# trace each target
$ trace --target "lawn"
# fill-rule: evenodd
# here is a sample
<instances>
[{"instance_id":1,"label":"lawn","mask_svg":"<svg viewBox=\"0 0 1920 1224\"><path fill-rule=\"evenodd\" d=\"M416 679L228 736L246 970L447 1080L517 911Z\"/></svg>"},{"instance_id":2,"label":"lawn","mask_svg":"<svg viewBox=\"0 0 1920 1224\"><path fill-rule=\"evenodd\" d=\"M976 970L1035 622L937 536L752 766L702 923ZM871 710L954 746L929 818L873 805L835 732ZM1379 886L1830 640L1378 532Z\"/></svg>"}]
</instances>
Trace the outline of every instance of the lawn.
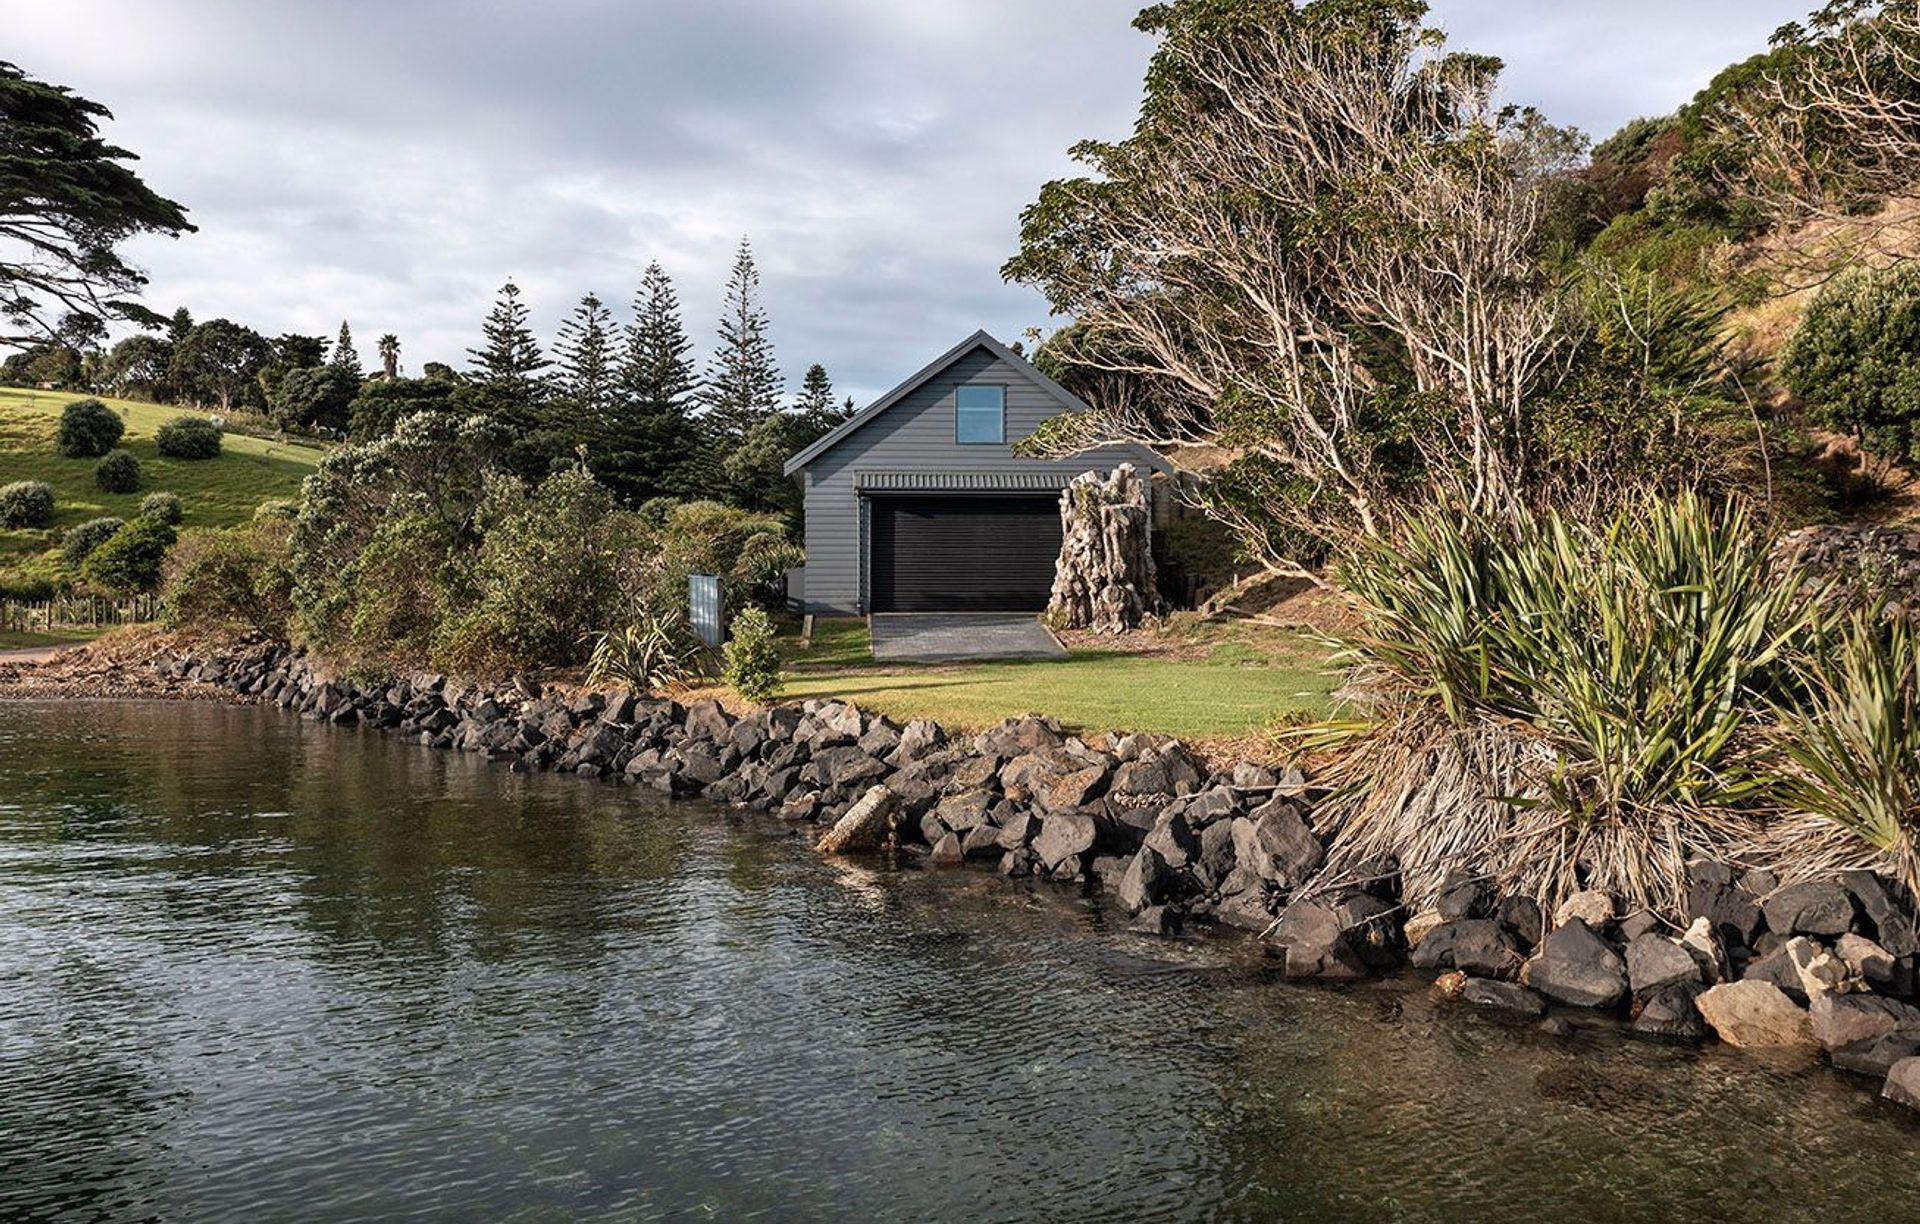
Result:
<instances>
[{"instance_id":1,"label":"lawn","mask_svg":"<svg viewBox=\"0 0 1920 1224\"><path fill-rule=\"evenodd\" d=\"M0 388L0 484L29 479L47 480L56 489L56 521L52 531L0 531L0 570L56 545L66 528L101 515L132 517L145 493L168 490L181 496L185 512L184 526L227 526L250 518L261 501L297 497L302 479L313 470L324 451L312 445L226 434L220 457L197 462L160 457L152 440L156 428L187 410L176 407L121 400L106 400L128 423L120 446L137 456L142 468L142 490L131 494L107 494L94 487L94 459L63 459L53 443L60 411L79 395L14 388Z\"/></svg>"},{"instance_id":2,"label":"lawn","mask_svg":"<svg viewBox=\"0 0 1920 1224\"><path fill-rule=\"evenodd\" d=\"M818 621L810 646L789 641L785 698L836 697L899 719L930 718L954 728L975 728L1030 711L1050 715L1071 729L1087 733L1115 729L1158 732L1201 741L1244 737L1279 719L1324 714L1337 679L1330 673L1327 647L1305 634L1243 625L1177 625L1145 649L1075 648L1065 660L905 666L876 664L870 657L867 625L860 619Z\"/></svg>"}]
</instances>

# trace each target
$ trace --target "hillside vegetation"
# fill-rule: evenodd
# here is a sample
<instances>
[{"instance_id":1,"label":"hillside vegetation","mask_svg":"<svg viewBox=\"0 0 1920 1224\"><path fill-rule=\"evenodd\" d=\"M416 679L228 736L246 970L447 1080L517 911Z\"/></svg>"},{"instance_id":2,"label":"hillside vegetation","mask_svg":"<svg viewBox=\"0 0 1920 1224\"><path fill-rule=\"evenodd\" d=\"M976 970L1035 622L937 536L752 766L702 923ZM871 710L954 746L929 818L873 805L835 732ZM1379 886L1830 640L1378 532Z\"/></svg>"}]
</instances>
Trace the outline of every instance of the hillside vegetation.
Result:
<instances>
[{"instance_id":1,"label":"hillside vegetation","mask_svg":"<svg viewBox=\"0 0 1920 1224\"><path fill-rule=\"evenodd\" d=\"M56 517L50 529L0 531L0 586L24 576L52 577L58 564L57 548L66 529L102 515L136 518L142 497L157 491L175 492L183 502L185 527L226 527L248 520L263 501L298 498L302 480L312 472L325 451L314 445L226 433L220 456L203 461L161 457L153 440L156 429L183 413L181 408L126 400L104 401L123 416L127 428L119 446L136 456L141 468L141 487L133 493L103 493L94 482L95 458L62 458L54 444L60 411L80 394L0 387L0 485L22 480L44 480L55 489Z\"/></svg>"}]
</instances>

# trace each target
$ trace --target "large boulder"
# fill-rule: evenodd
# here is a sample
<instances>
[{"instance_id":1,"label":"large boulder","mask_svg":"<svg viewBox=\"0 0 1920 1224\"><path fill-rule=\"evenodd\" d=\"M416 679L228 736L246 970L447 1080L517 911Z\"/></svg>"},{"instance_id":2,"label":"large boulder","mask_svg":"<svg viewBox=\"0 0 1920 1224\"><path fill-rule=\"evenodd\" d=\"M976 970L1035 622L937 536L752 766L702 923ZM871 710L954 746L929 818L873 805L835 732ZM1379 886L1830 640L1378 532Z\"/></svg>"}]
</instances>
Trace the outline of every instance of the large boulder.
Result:
<instances>
[{"instance_id":1,"label":"large boulder","mask_svg":"<svg viewBox=\"0 0 1920 1224\"><path fill-rule=\"evenodd\" d=\"M1148 845L1134 855L1120 879L1117 892L1119 901L1130 914L1137 914L1151 907L1163 904L1173 894L1178 877L1162 856Z\"/></svg>"},{"instance_id":2,"label":"large boulder","mask_svg":"<svg viewBox=\"0 0 1920 1224\"><path fill-rule=\"evenodd\" d=\"M1850 931L1855 915L1852 895L1838 884L1826 882L1807 882L1778 889L1762 901L1762 909L1769 929L1781 936L1797 935L1835 937Z\"/></svg>"},{"instance_id":3,"label":"large boulder","mask_svg":"<svg viewBox=\"0 0 1920 1224\"><path fill-rule=\"evenodd\" d=\"M1140 797L1170 797L1188 794L1198 789L1202 779L1201 771L1188 752L1179 743L1169 743L1162 746L1143 748L1138 756L1126 760L1116 771L1109 790L1117 795Z\"/></svg>"},{"instance_id":4,"label":"large boulder","mask_svg":"<svg viewBox=\"0 0 1920 1224\"><path fill-rule=\"evenodd\" d=\"M1366 968L1334 908L1318 902L1298 902L1286 907L1268 935L1268 941L1283 950L1286 975L1290 977L1349 980L1365 976Z\"/></svg>"},{"instance_id":5,"label":"large boulder","mask_svg":"<svg viewBox=\"0 0 1920 1224\"><path fill-rule=\"evenodd\" d=\"M1814 1038L1830 1051L1866 1042L1895 1033L1920 1035L1920 1009L1899 1001L1866 994L1840 994L1828 992L1814 996L1808 1012Z\"/></svg>"},{"instance_id":6,"label":"large boulder","mask_svg":"<svg viewBox=\"0 0 1920 1224\"><path fill-rule=\"evenodd\" d=\"M1879 876L1863 869L1841 873L1840 882L1854 898L1872 925L1875 941L1897 960L1920 952L1920 935L1911 912L1900 902L1893 891Z\"/></svg>"},{"instance_id":7,"label":"large boulder","mask_svg":"<svg viewBox=\"0 0 1920 1224\"><path fill-rule=\"evenodd\" d=\"M1920 1110L1920 1057L1909 1057L1897 1063L1889 1070L1882 1093L1883 1098L1911 1109Z\"/></svg>"},{"instance_id":8,"label":"large boulder","mask_svg":"<svg viewBox=\"0 0 1920 1224\"><path fill-rule=\"evenodd\" d=\"M1771 888L1771 880L1763 890L1750 873L1743 875L1726 863L1698 860L1687 866L1687 917L1690 922L1700 918L1707 918L1725 944L1750 948L1762 924L1762 915L1758 902L1759 894Z\"/></svg>"},{"instance_id":9,"label":"large boulder","mask_svg":"<svg viewBox=\"0 0 1920 1224\"><path fill-rule=\"evenodd\" d=\"M1461 990L1461 1000L1473 1005L1535 1017L1545 1014L1546 1002L1539 994L1526 987L1511 983L1481 978L1470 978Z\"/></svg>"},{"instance_id":10,"label":"large boulder","mask_svg":"<svg viewBox=\"0 0 1920 1224\"><path fill-rule=\"evenodd\" d=\"M1097 838L1098 828L1093 818L1082 813L1064 813L1045 817L1041 822L1040 832L1033 839L1032 848L1047 871L1056 872L1071 859L1077 859L1092 849Z\"/></svg>"},{"instance_id":11,"label":"large boulder","mask_svg":"<svg viewBox=\"0 0 1920 1224\"><path fill-rule=\"evenodd\" d=\"M1437 925L1425 933L1408 957L1412 966L1426 969L1456 969L1479 977L1512 978L1521 968L1521 955L1511 939L1496 921L1488 919L1466 919Z\"/></svg>"},{"instance_id":12,"label":"large boulder","mask_svg":"<svg viewBox=\"0 0 1920 1224\"><path fill-rule=\"evenodd\" d=\"M1701 1014L1721 1040L1732 1046L1744 1048L1814 1048L1817 1044L1808 1014L1773 983L1751 979L1721 984L1704 991L1696 1001Z\"/></svg>"},{"instance_id":13,"label":"large boulder","mask_svg":"<svg viewBox=\"0 0 1920 1224\"><path fill-rule=\"evenodd\" d=\"M1493 916L1494 900L1491 882L1485 876L1454 877L1444 884L1434 903L1434 908L1442 920L1450 922L1468 919L1479 919Z\"/></svg>"},{"instance_id":14,"label":"large boulder","mask_svg":"<svg viewBox=\"0 0 1920 1224\"><path fill-rule=\"evenodd\" d=\"M1615 1007L1627 995L1629 985L1626 966L1621 958L1582 918L1574 917L1548 934L1522 972L1522 981L1556 1002L1591 1008Z\"/></svg>"},{"instance_id":15,"label":"large boulder","mask_svg":"<svg viewBox=\"0 0 1920 1224\"><path fill-rule=\"evenodd\" d=\"M1645 999L1668 986L1680 983L1700 983L1701 977L1700 966L1692 952L1677 942L1657 933L1646 933L1635 938L1627 945L1626 962L1631 990L1637 998Z\"/></svg>"},{"instance_id":16,"label":"large boulder","mask_svg":"<svg viewBox=\"0 0 1920 1224\"><path fill-rule=\"evenodd\" d=\"M1904 1059L1920 1057L1920 1035L1896 1032L1830 1051L1830 1060L1834 1068L1883 1080L1894 1065Z\"/></svg>"},{"instance_id":17,"label":"large boulder","mask_svg":"<svg viewBox=\"0 0 1920 1224\"><path fill-rule=\"evenodd\" d=\"M816 842L816 849L825 854L838 854L881 849L892 836L895 818L900 806L898 798L885 786L873 786Z\"/></svg>"},{"instance_id":18,"label":"large boulder","mask_svg":"<svg viewBox=\"0 0 1920 1224\"><path fill-rule=\"evenodd\" d=\"M1697 981L1682 980L1664 986L1641 1000L1633 1024L1634 1032L1655 1036L1697 1039L1706 1036L1709 1030L1698 1009L1697 1000L1705 988Z\"/></svg>"},{"instance_id":19,"label":"large boulder","mask_svg":"<svg viewBox=\"0 0 1920 1224\"><path fill-rule=\"evenodd\" d=\"M1232 835L1237 862L1285 889L1296 888L1305 883L1324 862L1324 848L1305 821L1297 804L1287 799L1274 799L1246 817L1234 818Z\"/></svg>"}]
</instances>

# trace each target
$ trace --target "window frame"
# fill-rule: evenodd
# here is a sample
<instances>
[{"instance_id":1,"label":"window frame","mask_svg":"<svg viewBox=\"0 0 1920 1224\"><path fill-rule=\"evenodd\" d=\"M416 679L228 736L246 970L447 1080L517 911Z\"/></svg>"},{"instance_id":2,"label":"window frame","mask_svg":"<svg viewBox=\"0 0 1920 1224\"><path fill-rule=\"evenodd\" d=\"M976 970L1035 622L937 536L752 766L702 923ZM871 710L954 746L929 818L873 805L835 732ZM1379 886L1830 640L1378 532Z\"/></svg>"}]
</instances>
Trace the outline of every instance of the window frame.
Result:
<instances>
[{"instance_id":1,"label":"window frame","mask_svg":"<svg viewBox=\"0 0 1920 1224\"><path fill-rule=\"evenodd\" d=\"M1006 433L1007 388L1005 384L964 384L956 388L955 396L954 436L956 445L969 446L1006 445ZM970 391L992 391L998 394L996 436L990 439L970 439L963 434L962 423L967 412L984 413L985 408L978 406L968 408L962 404L963 394Z\"/></svg>"}]
</instances>

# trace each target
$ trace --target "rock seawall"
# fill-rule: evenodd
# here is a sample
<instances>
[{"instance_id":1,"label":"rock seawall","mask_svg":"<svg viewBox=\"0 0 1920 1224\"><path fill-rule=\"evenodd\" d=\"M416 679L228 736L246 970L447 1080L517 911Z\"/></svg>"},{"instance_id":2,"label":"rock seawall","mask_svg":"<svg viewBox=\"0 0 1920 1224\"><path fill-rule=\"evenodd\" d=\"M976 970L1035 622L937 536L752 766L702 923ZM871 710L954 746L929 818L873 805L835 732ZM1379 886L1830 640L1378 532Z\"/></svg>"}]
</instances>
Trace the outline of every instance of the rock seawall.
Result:
<instances>
[{"instance_id":1,"label":"rock seawall","mask_svg":"<svg viewBox=\"0 0 1920 1224\"><path fill-rule=\"evenodd\" d=\"M156 688L270 703L314 721L385 729L435 749L471 752L518 770L549 769L767 812L812 829L823 853L856 853L891 847L937 868L972 867L1108 891L1147 934L1236 929L1259 939L1291 977L1343 980L1407 966L1440 974L1441 987L1460 1001L1530 1021L1550 1008L1607 1017L1643 1036L1825 1051L1834 1066L1881 1082L1887 1100L1920 1103L1920 1006L1915 1006L1920 929L1904 889L1868 871L1783 886L1766 873L1703 860L1689 866L1687 926L1678 930L1651 913L1624 914L1606 893L1578 893L1549 915L1531 897L1498 896L1487 880L1461 876L1431 911L1405 914L1392 861L1369 864L1349 879L1327 879L1325 846L1313 823L1313 789L1301 773L1245 763L1211 771L1179 741L1156 735L1073 736L1043 717L1015 719L964 737L926 721L897 723L834 700L762 708L739 717L714 700L683 703L622 693L546 693L527 683L487 688L424 673L374 684L326 674L298 651L262 644L222 655L164 655L148 664Z\"/></svg>"}]
</instances>

